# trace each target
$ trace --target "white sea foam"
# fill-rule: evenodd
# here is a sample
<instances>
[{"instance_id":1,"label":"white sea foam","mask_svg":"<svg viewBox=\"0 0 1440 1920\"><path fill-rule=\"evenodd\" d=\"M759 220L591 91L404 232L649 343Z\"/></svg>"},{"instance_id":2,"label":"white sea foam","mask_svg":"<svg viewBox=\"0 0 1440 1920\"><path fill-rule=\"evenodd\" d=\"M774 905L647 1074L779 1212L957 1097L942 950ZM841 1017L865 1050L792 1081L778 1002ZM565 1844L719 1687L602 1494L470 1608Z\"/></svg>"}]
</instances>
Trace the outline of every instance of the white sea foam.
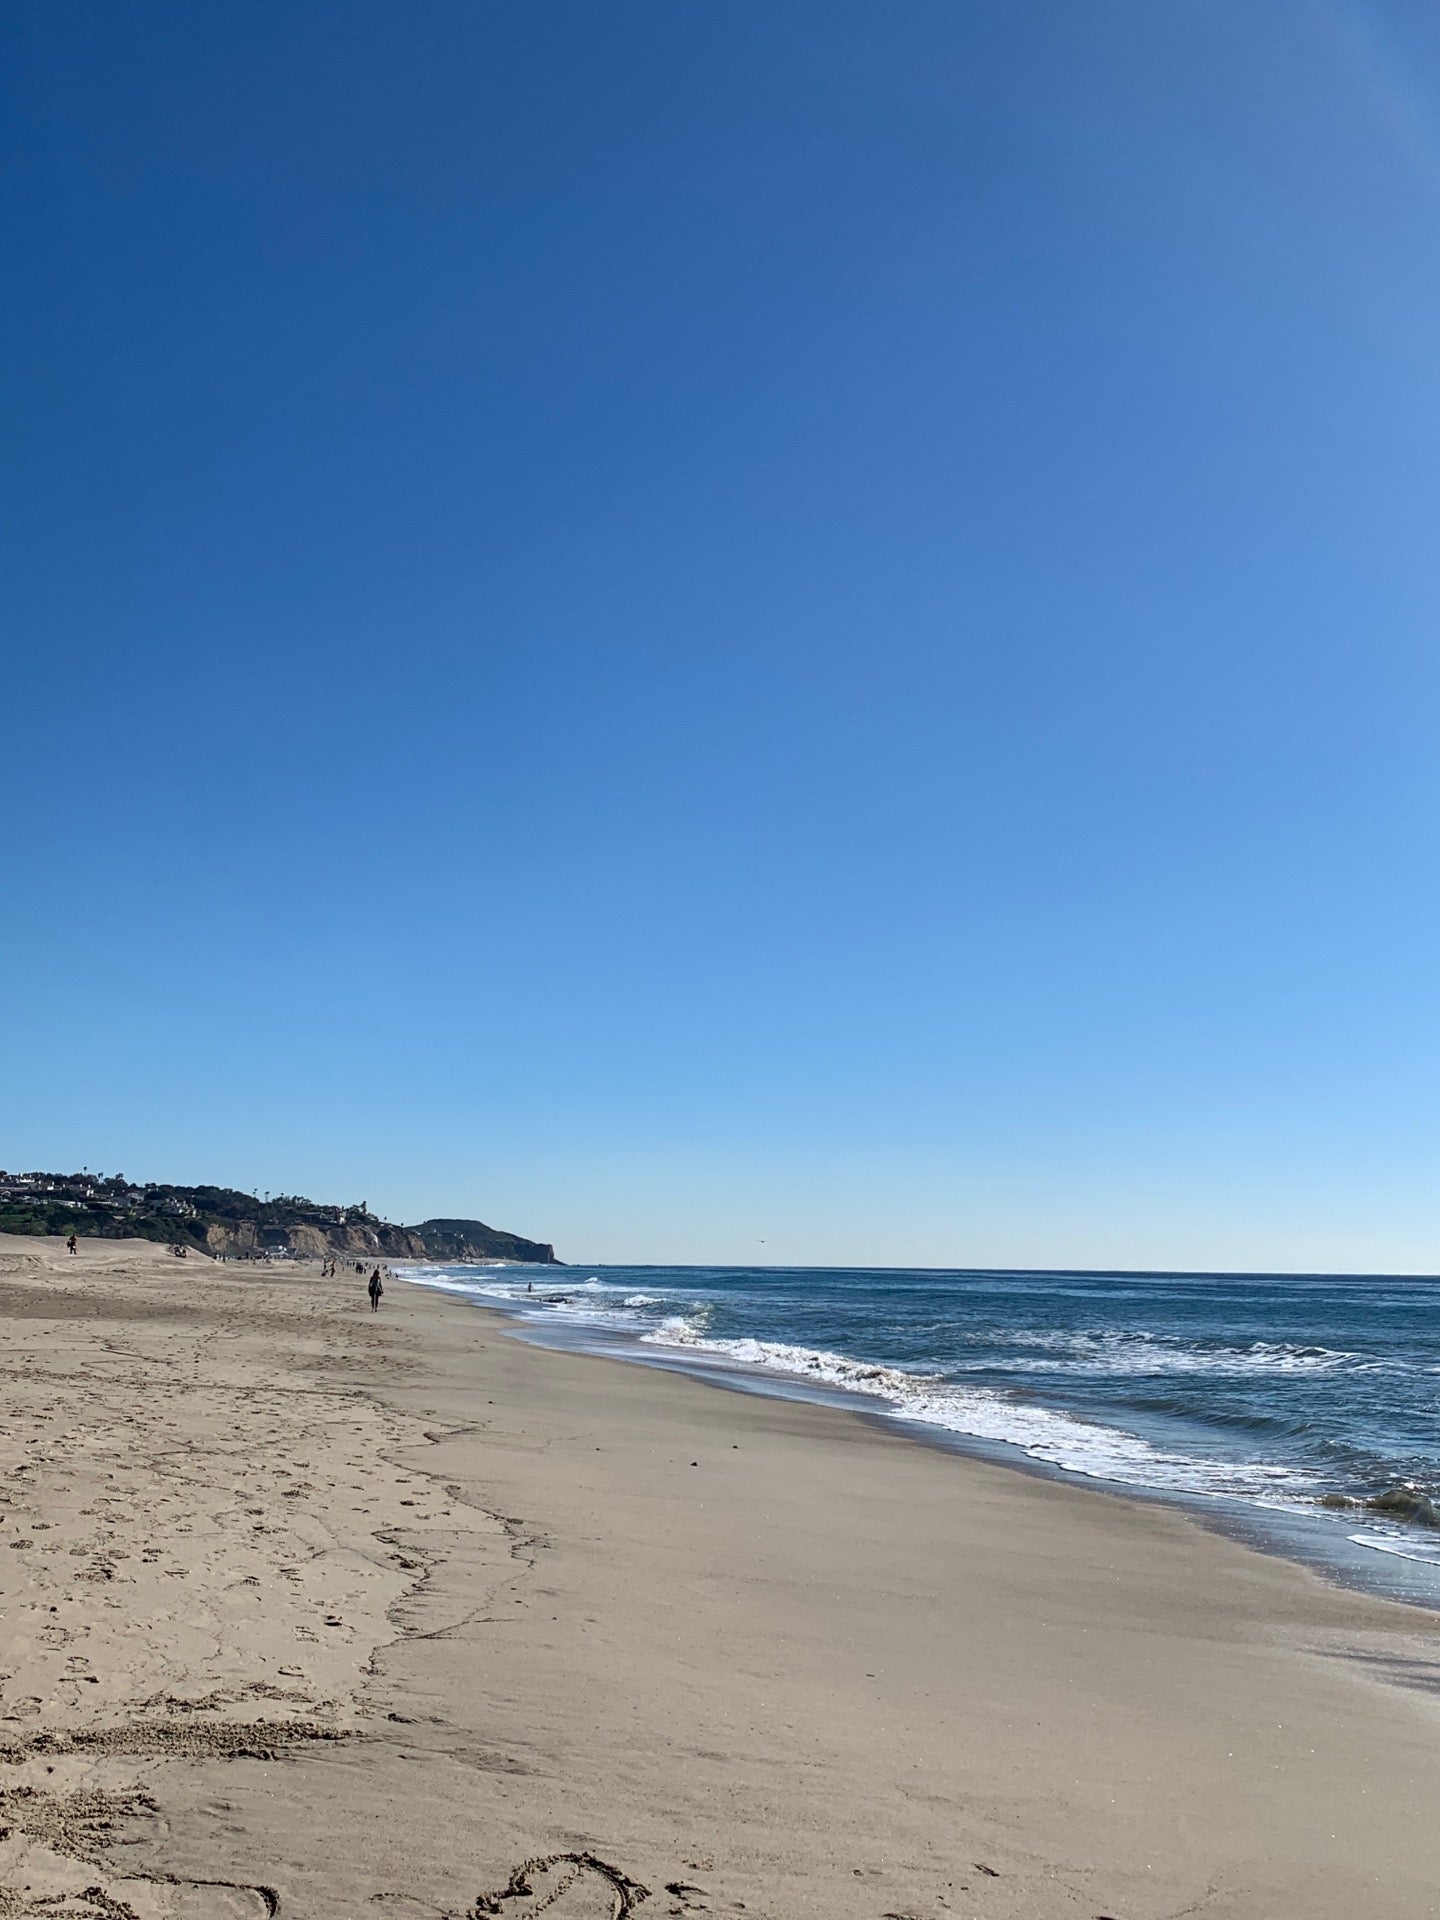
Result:
<instances>
[{"instance_id":1,"label":"white sea foam","mask_svg":"<svg viewBox=\"0 0 1440 1920\"><path fill-rule=\"evenodd\" d=\"M1030 1457L1078 1475L1168 1491L1278 1501L1310 1492L1310 1478L1295 1469L1259 1462L1230 1462L1172 1453L1126 1431L1020 1401L998 1391L949 1385L939 1376L857 1361L833 1352L753 1339L710 1339L691 1317L677 1316L641 1337L646 1344L685 1350L723 1362L772 1372L879 1399L892 1417L1018 1448Z\"/></svg>"},{"instance_id":2,"label":"white sea foam","mask_svg":"<svg viewBox=\"0 0 1440 1920\"><path fill-rule=\"evenodd\" d=\"M409 1265L393 1269L397 1277L427 1287L458 1294L525 1316L564 1321L577 1325L617 1325L632 1334L653 1323L643 1310L661 1304L660 1298L592 1275L581 1279L532 1267L474 1268L462 1272L436 1266Z\"/></svg>"},{"instance_id":3,"label":"white sea foam","mask_svg":"<svg viewBox=\"0 0 1440 1920\"><path fill-rule=\"evenodd\" d=\"M1353 1544L1432 1567L1440 1567L1440 1546L1429 1548L1422 1547L1410 1536L1393 1536L1373 1534L1353 1534L1348 1537Z\"/></svg>"},{"instance_id":4,"label":"white sea foam","mask_svg":"<svg viewBox=\"0 0 1440 1920\"><path fill-rule=\"evenodd\" d=\"M960 1370L1033 1374L1044 1373L1126 1377L1133 1376L1200 1375L1224 1378L1276 1374L1308 1374L1373 1370L1375 1365L1356 1353L1289 1342L1256 1341L1244 1347L1208 1347L1169 1337L1129 1331L1021 1332L996 1330L994 1342L1031 1349L1010 1359L989 1354L970 1362L958 1362ZM1054 1357L1036 1358L1034 1348Z\"/></svg>"}]
</instances>

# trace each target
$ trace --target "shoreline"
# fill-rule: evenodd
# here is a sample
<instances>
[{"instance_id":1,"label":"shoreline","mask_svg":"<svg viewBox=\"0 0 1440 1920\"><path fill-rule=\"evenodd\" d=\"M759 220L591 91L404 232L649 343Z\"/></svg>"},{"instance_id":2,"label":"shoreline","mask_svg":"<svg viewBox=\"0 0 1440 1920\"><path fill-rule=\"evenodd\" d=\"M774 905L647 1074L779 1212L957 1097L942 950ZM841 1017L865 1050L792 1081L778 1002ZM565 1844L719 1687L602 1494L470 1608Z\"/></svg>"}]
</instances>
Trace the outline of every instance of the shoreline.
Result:
<instances>
[{"instance_id":1,"label":"shoreline","mask_svg":"<svg viewBox=\"0 0 1440 1920\"><path fill-rule=\"evenodd\" d=\"M457 1300L470 1309L497 1316L514 1337L543 1350L586 1355L692 1379L713 1388L833 1408L872 1423L879 1432L902 1433L914 1443L953 1458L980 1460L1055 1485L1083 1488L1181 1514L1206 1531L1307 1570L1341 1591L1440 1613L1440 1565L1417 1555L1357 1545L1344 1529L1367 1524L1362 1509L1342 1523L1298 1506L1245 1501L1237 1496L1149 1486L1057 1464L1027 1450L1022 1442L973 1434L910 1417L881 1392L870 1393L684 1346L648 1342L632 1331L548 1319L519 1300L511 1302L475 1296L402 1262L395 1270L397 1280ZM848 1354L856 1366L892 1364Z\"/></svg>"},{"instance_id":2,"label":"shoreline","mask_svg":"<svg viewBox=\"0 0 1440 1920\"><path fill-rule=\"evenodd\" d=\"M375 1317L354 1285L305 1272L254 1273L90 1243L80 1258L0 1243L0 1314L7 1320L6 1486L0 1554L5 1656L0 1884L15 1890L7 1914L66 1912L154 1917L551 1915L551 1920L724 1912L768 1919L1162 1920L1184 1909L1244 1920L1418 1920L1437 1911L1440 1647L1433 1614L1344 1591L1158 1506L928 1448L849 1409L702 1389L693 1377L534 1346L436 1290L393 1286Z\"/></svg>"}]
</instances>

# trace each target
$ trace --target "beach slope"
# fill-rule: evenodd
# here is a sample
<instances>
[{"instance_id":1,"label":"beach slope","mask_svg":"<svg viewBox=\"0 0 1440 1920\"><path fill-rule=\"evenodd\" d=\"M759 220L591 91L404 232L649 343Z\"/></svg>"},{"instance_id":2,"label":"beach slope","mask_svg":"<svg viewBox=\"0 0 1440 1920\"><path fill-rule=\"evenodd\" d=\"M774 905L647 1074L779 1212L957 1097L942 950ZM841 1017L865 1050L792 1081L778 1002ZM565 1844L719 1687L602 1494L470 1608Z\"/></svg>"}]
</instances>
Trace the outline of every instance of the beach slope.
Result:
<instances>
[{"instance_id":1,"label":"beach slope","mask_svg":"<svg viewBox=\"0 0 1440 1920\"><path fill-rule=\"evenodd\" d=\"M0 1309L6 1332L0 1567L0 1916L480 1916L590 1920L621 1914L1133 1920L1195 1914L1273 1920L1415 1920L1440 1911L1440 1645L1433 1615L1345 1594L1160 1509L946 1455L844 1412L733 1393L677 1376L527 1347L490 1314L395 1282L372 1317L357 1276L177 1260L148 1243L0 1240Z\"/></svg>"}]
</instances>

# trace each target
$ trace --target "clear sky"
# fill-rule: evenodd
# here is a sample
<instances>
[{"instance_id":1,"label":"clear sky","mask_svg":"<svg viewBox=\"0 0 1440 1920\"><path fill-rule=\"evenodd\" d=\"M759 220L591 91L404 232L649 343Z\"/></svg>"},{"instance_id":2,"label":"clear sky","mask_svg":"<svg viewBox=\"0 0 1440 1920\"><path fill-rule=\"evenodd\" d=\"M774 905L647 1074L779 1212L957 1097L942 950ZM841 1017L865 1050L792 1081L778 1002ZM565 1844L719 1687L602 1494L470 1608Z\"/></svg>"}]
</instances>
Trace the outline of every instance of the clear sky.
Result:
<instances>
[{"instance_id":1,"label":"clear sky","mask_svg":"<svg viewBox=\"0 0 1440 1920\"><path fill-rule=\"evenodd\" d=\"M0 1160L361 1199L394 1218L473 1213L585 1259L1437 1269L1439 1261L1440 14L1429 0L643 0L243 0L14 0L2 18L5 488Z\"/></svg>"}]
</instances>

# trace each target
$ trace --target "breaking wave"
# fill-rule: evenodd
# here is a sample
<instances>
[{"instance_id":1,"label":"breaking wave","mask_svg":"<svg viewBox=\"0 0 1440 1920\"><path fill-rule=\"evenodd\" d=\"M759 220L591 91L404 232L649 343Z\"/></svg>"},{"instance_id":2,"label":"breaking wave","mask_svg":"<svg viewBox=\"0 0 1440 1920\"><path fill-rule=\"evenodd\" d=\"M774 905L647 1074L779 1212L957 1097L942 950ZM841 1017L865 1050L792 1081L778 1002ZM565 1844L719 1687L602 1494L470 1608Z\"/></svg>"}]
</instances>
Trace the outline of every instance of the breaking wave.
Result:
<instances>
[{"instance_id":1,"label":"breaking wave","mask_svg":"<svg viewBox=\"0 0 1440 1920\"><path fill-rule=\"evenodd\" d=\"M749 1338L710 1338L690 1317L674 1316L642 1337L645 1344L684 1350L738 1366L772 1372L831 1389L865 1395L883 1403L885 1412L898 1419L1020 1449L1027 1456L1078 1475L1173 1492L1258 1498L1305 1495L1315 1482L1295 1467L1259 1462L1235 1463L1169 1451L1125 1430L1019 1400L990 1389L957 1387L941 1377L857 1360L835 1352Z\"/></svg>"}]
</instances>

